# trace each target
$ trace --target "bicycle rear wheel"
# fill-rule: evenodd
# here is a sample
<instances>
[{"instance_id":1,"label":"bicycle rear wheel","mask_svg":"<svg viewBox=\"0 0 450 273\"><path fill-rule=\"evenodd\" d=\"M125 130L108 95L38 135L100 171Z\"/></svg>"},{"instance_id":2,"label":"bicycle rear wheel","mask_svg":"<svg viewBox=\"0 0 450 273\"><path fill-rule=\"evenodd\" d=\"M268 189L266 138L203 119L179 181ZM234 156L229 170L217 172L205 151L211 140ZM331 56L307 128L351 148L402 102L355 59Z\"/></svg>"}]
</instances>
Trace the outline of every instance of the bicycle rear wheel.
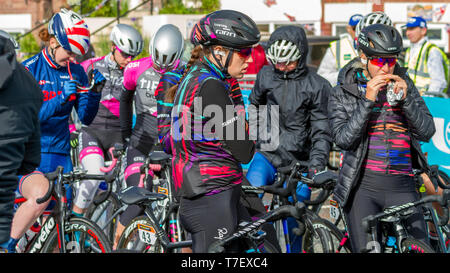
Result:
<instances>
[{"instance_id":1,"label":"bicycle rear wheel","mask_svg":"<svg viewBox=\"0 0 450 273\"><path fill-rule=\"evenodd\" d=\"M89 220L84 218L72 217L66 222L64 230L65 234L64 241L67 253L107 253L111 252L111 247L109 242L105 235L97 225ZM57 229L54 229L49 235L42 249L41 253L50 253L59 252L58 245L59 247L59 241Z\"/></svg>"}]
</instances>

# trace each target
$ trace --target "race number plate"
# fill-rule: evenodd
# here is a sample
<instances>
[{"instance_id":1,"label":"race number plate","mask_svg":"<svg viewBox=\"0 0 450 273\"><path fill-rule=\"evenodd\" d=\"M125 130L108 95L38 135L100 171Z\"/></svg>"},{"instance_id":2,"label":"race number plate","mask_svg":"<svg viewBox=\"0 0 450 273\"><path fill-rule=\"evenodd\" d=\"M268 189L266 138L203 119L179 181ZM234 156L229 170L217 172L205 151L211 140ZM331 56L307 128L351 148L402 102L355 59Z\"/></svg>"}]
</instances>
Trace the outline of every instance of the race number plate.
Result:
<instances>
[{"instance_id":1,"label":"race number plate","mask_svg":"<svg viewBox=\"0 0 450 273\"><path fill-rule=\"evenodd\" d=\"M153 245L155 242L157 238L154 230L153 227L147 225L139 224L137 226L139 232L139 236L140 240L147 244Z\"/></svg>"},{"instance_id":2,"label":"race number plate","mask_svg":"<svg viewBox=\"0 0 450 273\"><path fill-rule=\"evenodd\" d=\"M336 220L337 219L339 218L340 212L338 207L338 203L336 201L332 200L330 200L330 217Z\"/></svg>"}]
</instances>

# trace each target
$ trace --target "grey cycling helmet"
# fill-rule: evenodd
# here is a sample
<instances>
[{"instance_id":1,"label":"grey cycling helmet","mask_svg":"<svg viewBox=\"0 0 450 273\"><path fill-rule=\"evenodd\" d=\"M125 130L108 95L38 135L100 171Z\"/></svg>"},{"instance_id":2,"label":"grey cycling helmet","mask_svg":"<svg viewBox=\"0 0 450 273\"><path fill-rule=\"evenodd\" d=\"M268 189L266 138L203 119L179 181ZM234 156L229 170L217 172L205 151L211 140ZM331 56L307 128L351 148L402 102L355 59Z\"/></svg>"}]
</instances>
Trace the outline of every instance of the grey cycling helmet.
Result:
<instances>
[{"instance_id":1,"label":"grey cycling helmet","mask_svg":"<svg viewBox=\"0 0 450 273\"><path fill-rule=\"evenodd\" d=\"M119 49L127 54L134 56L138 55L142 52L144 43L143 39L141 35L138 30L129 25L123 24L117 24L112 30L110 35L110 39Z\"/></svg>"},{"instance_id":2,"label":"grey cycling helmet","mask_svg":"<svg viewBox=\"0 0 450 273\"><path fill-rule=\"evenodd\" d=\"M399 54L402 50L402 38L400 33L393 27L382 24L373 24L375 25L368 26L364 28L358 38L359 49L363 51L367 57L377 56L395 56Z\"/></svg>"},{"instance_id":3,"label":"grey cycling helmet","mask_svg":"<svg viewBox=\"0 0 450 273\"><path fill-rule=\"evenodd\" d=\"M300 51L296 44L290 41L286 40L278 40L271 44L267 51L267 52L266 56L270 59L273 64L288 62L295 61L299 59L300 59L301 55Z\"/></svg>"},{"instance_id":4,"label":"grey cycling helmet","mask_svg":"<svg viewBox=\"0 0 450 273\"><path fill-rule=\"evenodd\" d=\"M154 62L160 71L166 71L173 68L178 64L183 52L184 46L184 40L180 31L177 27L171 24L166 24L161 27L155 34L150 44L149 49L151 55Z\"/></svg>"},{"instance_id":5,"label":"grey cycling helmet","mask_svg":"<svg viewBox=\"0 0 450 273\"><path fill-rule=\"evenodd\" d=\"M394 26L390 18L383 12L377 11L378 12L373 12L366 15L360 20L356 27L355 32L355 37L358 37L361 32L362 29L370 25L377 24L382 24L390 26Z\"/></svg>"},{"instance_id":6,"label":"grey cycling helmet","mask_svg":"<svg viewBox=\"0 0 450 273\"><path fill-rule=\"evenodd\" d=\"M15 49L18 50L20 49L20 45L19 44L8 32L1 30L0 31L0 36L3 37L4 37L10 40L13 44Z\"/></svg>"}]
</instances>

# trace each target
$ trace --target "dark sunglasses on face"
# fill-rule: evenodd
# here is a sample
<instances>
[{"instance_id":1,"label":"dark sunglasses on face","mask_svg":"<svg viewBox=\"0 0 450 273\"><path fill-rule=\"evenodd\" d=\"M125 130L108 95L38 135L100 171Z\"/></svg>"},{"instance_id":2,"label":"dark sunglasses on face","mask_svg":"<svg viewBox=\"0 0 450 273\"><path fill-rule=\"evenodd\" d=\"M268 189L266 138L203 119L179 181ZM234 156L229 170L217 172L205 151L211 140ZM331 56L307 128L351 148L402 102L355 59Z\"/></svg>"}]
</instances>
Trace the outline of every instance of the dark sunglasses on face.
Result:
<instances>
[{"instance_id":1,"label":"dark sunglasses on face","mask_svg":"<svg viewBox=\"0 0 450 273\"><path fill-rule=\"evenodd\" d=\"M247 48L235 49L235 50L240 57L244 59L247 59L251 54L253 50L252 46Z\"/></svg>"},{"instance_id":2,"label":"dark sunglasses on face","mask_svg":"<svg viewBox=\"0 0 450 273\"><path fill-rule=\"evenodd\" d=\"M117 51L118 49L118 51L121 55L123 58L127 59L129 58L134 59L136 56L128 54L119 49L116 45L115 47Z\"/></svg>"},{"instance_id":3,"label":"dark sunglasses on face","mask_svg":"<svg viewBox=\"0 0 450 273\"><path fill-rule=\"evenodd\" d=\"M387 62L388 64L388 66L391 67L395 65L397 61L397 58L387 58L379 57L377 58L370 58L370 63L379 67L383 67Z\"/></svg>"}]
</instances>

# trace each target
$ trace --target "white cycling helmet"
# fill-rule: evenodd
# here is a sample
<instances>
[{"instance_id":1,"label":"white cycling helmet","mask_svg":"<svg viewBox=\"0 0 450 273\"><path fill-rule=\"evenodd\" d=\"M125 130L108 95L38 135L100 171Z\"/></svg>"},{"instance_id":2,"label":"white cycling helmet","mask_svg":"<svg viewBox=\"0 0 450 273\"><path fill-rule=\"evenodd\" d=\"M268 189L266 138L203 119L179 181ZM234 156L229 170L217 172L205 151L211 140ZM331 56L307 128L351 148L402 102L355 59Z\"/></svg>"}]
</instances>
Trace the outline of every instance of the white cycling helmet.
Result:
<instances>
[{"instance_id":1,"label":"white cycling helmet","mask_svg":"<svg viewBox=\"0 0 450 273\"><path fill-rule=\"evenodd\" d=\"M157 66L160 73L175 68L179 62L184 49L184 40L182 35L179 29L174 25L170 24L166 24L161 27L155 34L150 44L149 48L152 58L154 62Z\"/></svg>"},{"instance_id":2,"label":"white cycling helmet","mask_svg":"<svg viewBox=\"0 0 450 273\"><path fill-rule=\"evenodd\" d=\"M360 20L356 27L355 32L355 37L359 37L359 33L360 34L362 29L370 25L377 24L382 24L386 25L393 26L393 24L390 18L383 12L377 11L378 12L373 12L366 15Z\"/></svg>"},{"instance_id":3,"label":"white cycling helmet","mask_svg":"<svg viewBox=\"0 0 450 273\"><path fill-rule=\"evenodd\" d=\"M110 40L122 51L132 56L137 56L142 52L144 43L143 39L141 35L138 30L129 25L123 24L117 24L112 30L110 36Z\"/></svg>"},{"instance_id":4,"label":"white cycling helmet","mask_svg":"<svg viewBox=\"0 0 450 273\"><path fill-rule=\"evenodd\" d=\"M49 22L48 26L48 30L49 34L54 35L59 44L65 49L74 53L78 55L84 55L88 51L90 42L90 33L87 25L84 21L80 15L72 11L62 8L60 12L56 13Z\"/></svg>"},{"instance_id":5,"label":"white cycling helmet","mask_svg":"<svg viewBox=\"0 0 450 273\"><path fill-rule=\"evenodd\" d=\"M300 51L296 44L290 41L284 40L278 40L271 44L267 51L266 55L270 60L273 64L288 62L295 61L299 59L300 59L301 55Z\"/></svg>"},{"instance_id":6,"label":"white cycling helmet","mask_svg":"<svg viewBox=\"0 0 450 273\"><path fill-rule=\"evenodd\" d=\"M8 33L8 32L1 30L0 31L0 36L8 39L13 43L14 47L16 50L20 50L20 46L18 42L14 39L15 38Z\"/></svg>"}]
</instances>

